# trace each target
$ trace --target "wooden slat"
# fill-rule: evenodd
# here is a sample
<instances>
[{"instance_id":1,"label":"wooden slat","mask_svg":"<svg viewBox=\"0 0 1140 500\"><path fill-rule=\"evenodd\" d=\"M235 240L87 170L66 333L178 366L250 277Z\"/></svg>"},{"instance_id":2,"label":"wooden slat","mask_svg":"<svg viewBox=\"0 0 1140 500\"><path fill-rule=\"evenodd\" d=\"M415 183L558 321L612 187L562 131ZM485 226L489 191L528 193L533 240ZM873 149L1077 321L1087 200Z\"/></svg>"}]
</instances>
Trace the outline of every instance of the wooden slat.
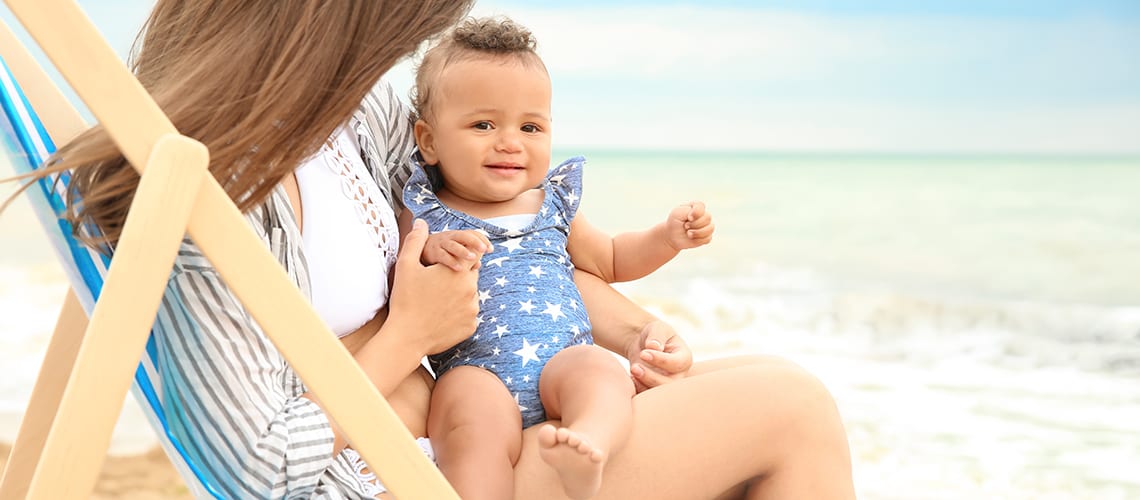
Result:
<instances>
[{"instance_id":1,"label":"wooden slat","mask_svg":"<svg viewBox=\"0 0 1140 500\"><path fill-rule=\"evenodd\" d=\"M150 332L202 180L207 177L208 154L205 147L193 140L174 134L162 137L155 148L135 195L111 264L62 398L28 489L28 498L47 499L82 498L90 496L109 445L111 434Z\"/></svg>"},{"instance_id":2,"label":"wooden slat","mask_svg":"<svg viewBox=\"0 0 1140 500\"><path fill-rule=\"evenodd\" d=\"M57 144L63 144L75 137L89 127L79 113L67 100L64 95L21 43L6 23L0 22L0 53L17 82L21 84L23 92L39 115L52 140Z\"/></svg>"}]
</instances>

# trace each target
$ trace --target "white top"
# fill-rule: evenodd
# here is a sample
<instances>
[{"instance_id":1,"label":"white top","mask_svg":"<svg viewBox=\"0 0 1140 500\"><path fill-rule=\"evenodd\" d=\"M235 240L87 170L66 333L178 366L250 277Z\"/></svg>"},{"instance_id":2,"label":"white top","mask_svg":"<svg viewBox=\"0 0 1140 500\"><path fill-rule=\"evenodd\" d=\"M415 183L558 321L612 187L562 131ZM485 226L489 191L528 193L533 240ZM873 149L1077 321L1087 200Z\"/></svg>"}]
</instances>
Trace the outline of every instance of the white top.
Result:
<instances>
[{"instance_id":1,"label":"white top","mask_svg":"<svg viewBox=\"0 0 1140 500\"><path fill-rule=\"evenodd\" d=\"M537 212L533 214L516 214L496 217L485 219L485 222L489 223L507 230L521 231L533 223L537 216Z\"/></svg>"},{"instance_id":2,"label":"white top","mask_svg":"<svg viewBox=\"0 0 1140 500\"><path fill-rule=\"evenodd\" d=\"M312 306L322 319L338 337L351 333L373 318L386 303L389 292L389 272L396 259L398 244L398 230L395 216L363 162L356 139L345 127L340 127L319 151L296 170L302 206L302 241L310 272Z\"/></svg>"}]
</instances>

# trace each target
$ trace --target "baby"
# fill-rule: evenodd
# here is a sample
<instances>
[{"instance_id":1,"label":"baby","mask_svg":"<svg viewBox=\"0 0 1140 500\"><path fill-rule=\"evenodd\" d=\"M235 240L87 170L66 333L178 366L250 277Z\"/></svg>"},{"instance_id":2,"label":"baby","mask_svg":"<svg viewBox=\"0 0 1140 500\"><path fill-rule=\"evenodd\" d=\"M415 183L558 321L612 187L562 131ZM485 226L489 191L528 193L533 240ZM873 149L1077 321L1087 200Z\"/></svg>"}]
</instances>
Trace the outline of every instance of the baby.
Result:
<instances>
[{"instance_id":1,"label":"baby","mask_svg":"<svg viewBox=\"0 0 1140 500\"><path fill-rule=\"evenodd\" d=\"M589 319L573 278L574 268L595 274L609 282L633 280L650 274L682 250L709 243L714 228L703 204L696 202L675 207L666 221L649 230L609 237L576 215L582 191L583 157L572 158L551 169L551 82L529 31L506 19L474 19L465 21L425 54L416 78L415 106L419 117L414 130L423 164L405 186L403 227L414 217L425 220L432 232L422 258L426 264L480 267L478 328L469 339L429 359L437 377L427 425L441 470L464 499L513 497L513 468L521 451L521 429L549 419L561 419L561 427L545 424L539 431L540 456L559 473L565 492L572 498L590 498L599 490L606 460L624 444L632 419L633 382L614 355L593 344Z\"/></svg>"}]
</instances>

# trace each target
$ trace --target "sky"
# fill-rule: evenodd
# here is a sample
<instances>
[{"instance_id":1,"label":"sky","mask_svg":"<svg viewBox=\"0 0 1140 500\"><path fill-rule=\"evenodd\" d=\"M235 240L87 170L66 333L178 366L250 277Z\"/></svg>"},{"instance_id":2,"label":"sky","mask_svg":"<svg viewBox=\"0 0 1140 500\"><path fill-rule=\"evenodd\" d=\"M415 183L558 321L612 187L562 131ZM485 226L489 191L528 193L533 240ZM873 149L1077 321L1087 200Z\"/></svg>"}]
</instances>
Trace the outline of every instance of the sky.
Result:
<instances>
[{"instance_id":1,"label":"sky","mask_svg":"<svg viewBox=\"0 0 1140 500\"><path fill-rule=\"evenodd\" d=\"M480 0L473 14L508 15L534 30L554 85L554 143L559 148L735 150L787 152L845 152L1091 154L1140 154L1140 2L1133 0L923 0L650 1L548 1ZM148 0L86 0L79 2L123 54L152 2ZM401 93L411 85L411 62L394 67L391 79Z\"/></svg>"}]
</instances>

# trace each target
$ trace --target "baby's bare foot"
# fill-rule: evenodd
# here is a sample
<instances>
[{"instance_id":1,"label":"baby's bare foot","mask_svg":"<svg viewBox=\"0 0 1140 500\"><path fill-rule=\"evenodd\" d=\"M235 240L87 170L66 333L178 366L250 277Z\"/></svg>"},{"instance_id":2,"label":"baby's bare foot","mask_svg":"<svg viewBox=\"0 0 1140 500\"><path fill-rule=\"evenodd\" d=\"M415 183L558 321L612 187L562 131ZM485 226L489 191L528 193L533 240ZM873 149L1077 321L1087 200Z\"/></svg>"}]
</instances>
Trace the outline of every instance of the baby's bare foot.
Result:
<instances>
[{"instance_id":1,"label":"baby's bare foot","mask_svg":"<svg viewBox=\"0 0 1140 500\"><path fill-rule=\"evenodd\" d=\"M601 485L602 473L607 457L604 451L593 446L581 435L567 428L556 428L549 424L544 424L539 430L538 437L540 457L558 472L566 494L573 499L578 500L591 498L597 493Z\"/></svg>"}]
</instances>

